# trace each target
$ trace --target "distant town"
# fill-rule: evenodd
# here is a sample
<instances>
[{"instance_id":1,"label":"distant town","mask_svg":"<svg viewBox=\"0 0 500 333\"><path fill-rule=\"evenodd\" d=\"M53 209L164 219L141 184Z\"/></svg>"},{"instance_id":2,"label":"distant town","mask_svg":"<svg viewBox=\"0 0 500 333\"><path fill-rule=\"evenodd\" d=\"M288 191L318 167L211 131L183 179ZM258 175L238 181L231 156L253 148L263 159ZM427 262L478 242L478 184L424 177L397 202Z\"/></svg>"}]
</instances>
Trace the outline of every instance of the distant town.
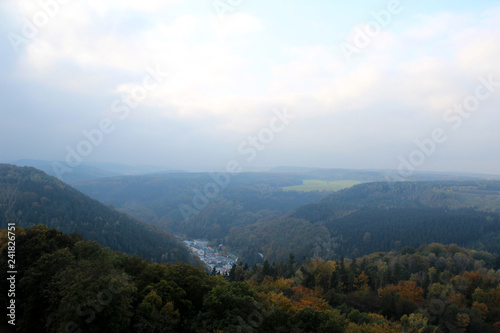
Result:
<instances>
[{"instance_id":1,"label":"distant town","mask_svg":"<svg viewBox=\"0 0 500 333\"><path fill-rule=\"evenodd\" d=\"M204 262L210 267L211 271L215 269L218 273L223 274L228 273L233 265L238 261L238 257L234 254L230 253L226 255L220 255L217 250L224 250L225 246L221 244L215 249L207 245L209 244L207 240L194 239L196 240L185 240L183 241L192 253L196 255Z\"/></svg>"}]
</instances>

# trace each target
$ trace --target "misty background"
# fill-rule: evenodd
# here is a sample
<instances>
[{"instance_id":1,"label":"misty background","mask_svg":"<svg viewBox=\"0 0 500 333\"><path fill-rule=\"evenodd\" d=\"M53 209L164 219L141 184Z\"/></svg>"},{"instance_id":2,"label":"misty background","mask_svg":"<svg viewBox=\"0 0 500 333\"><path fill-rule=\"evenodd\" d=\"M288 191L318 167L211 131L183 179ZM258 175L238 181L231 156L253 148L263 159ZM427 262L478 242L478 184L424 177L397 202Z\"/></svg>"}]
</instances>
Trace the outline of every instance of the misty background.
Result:
<instances>
[{"instance_id":1,"label":"misty background","mask_svg":"<svg viewBox=\"0 0 500 333\"><path fill-rule=\"evenodd\" d=\"M40 3L17 0L7 0L0 3L0 162L11 162L21 159L65 161L68 146L74 149L86 138L82 132L99 128L102 119L111 119L114 128L82 161L150 165L171 170L204 170L223 169L229 160L238 160L247 171L283 165L330 168L394 169L417 148L414 141L430 138L433 129L442 128L449 138L416 170L476 172L498 174L500 169L499 92L492 93L455 131L444 118L447 111L475 92L480 76L500 83L500 7L497 1L449 1L431 2L399 1L400 13L390 17L390 21L360 52L347 59L341 48L343 43L354 43L357 31L365 31L374 14L389 8L387 1L357 1L341 4L327 0L308 3L297 1L244 1L221 13L216 1L68 1L53 12L53 16L30 38L23 37L23 26L42 10ZM238 150L240 145L266 128L278 109L284 108L296 117L264 147L250 163ZM150 67L170 74L122 119L112 104L142 84ZM26 39L17 47L11 47L14 34Z\"/></svg>"}]
</instances>

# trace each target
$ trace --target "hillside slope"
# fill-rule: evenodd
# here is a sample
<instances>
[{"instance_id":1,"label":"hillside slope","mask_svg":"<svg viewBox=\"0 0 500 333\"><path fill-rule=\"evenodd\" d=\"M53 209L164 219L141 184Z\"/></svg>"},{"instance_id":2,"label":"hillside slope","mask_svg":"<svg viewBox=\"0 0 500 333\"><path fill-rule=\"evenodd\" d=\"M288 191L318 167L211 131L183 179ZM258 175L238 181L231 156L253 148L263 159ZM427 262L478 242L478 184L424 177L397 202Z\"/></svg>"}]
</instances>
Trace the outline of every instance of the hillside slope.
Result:
<instances>
[{"instance_id":1,"label":"hillside slope","mask_svg":"<svg viewBox=\"0 0 500 333\"><path fill-rule=\"evenodd\" d=\"M336 252L350 256L378 251L386 251L406 245L415 246L431 242L454 243L464 246L487 249L492 252L500 253L500 181L471 181L451 182L408 182L386 183L366 183L329 195L319 202L303 206L292 213L290 217L304 219L311 223L324 226L330 231Z\"/></svg>"},{"instance_id":2,"label":"hillside slope","mask_svg":"<svg viewBox=\"0 0 500 333\"><path fill-rule=\"evenodd\" d=\"M284 192L281 187L301 184L301 180L298 176L282 174L258 173L243 173L227 178L219 174L199 173L174 173L142 176L124 176L76 182L75 187L84 193L106 204L111 204L117 209L172 233L185 235L192 238L222 239L227 236L232 227L256 223L263 219L278 218L307 203L316 202L329 193L325 192ZM183 214L181 207L186 211L193 214Z\"/></svg>"},{"instance_id":3,"label":"hillside slope","mask_svg":"<svg viewBox=\"0 0 500 333\"><path fill-rule=\"evenodd\" d=\"M139 221L102 204L90 198L54 177L47 175L43 172L34 168L1 164L0 169L0 221L1 225L7 225L7 221L15 221L17 226L26 228L40 224L60 230L66 233L78 233L88 240L94 240L103 246L129 254L137 254L154 261L199 263L182 244L166 232L146 223Z\"/></svg>"},{"instance_id":4,"label":"hillside slope","mask_svg":"<svg viewBox=\"0 0 500 333\"><path fill-rule=\"evenodd\" d=\"M463 246L500 254L500 181L440 181L438 182L411 182L391 183L377 182L361 184L329 195L319 202L307 204L279 219L265 219L253 224L234 226L225 241L240 257L244 262L261 263L266 259L275 262L286 259L291 251L300 259L315 256L326 258L355 257L374 252L388 251L406 246L418 247L424 244L436 242L448 244L454 243Z\"/></svg>"}]
</instances>

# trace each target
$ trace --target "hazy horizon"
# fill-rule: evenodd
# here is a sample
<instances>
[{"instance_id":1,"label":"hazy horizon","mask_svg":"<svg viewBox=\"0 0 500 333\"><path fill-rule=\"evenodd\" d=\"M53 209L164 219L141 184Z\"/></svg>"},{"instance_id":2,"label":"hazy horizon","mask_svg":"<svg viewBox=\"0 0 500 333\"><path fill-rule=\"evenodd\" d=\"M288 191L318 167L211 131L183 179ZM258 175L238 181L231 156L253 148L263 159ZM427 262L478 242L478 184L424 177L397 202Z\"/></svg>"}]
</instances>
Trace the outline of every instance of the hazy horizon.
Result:
<instances>
[{"instance_id":1,"label":"hazy horizon","mask_svg":"<svg viewBox=\"0 0 500 333\"><path fill-rule=\"evenodd\" d=\"M448 1L420 3L405 1L360 1L338 4L323 0L313 5L298 1L255 2L231 1L190 2L179 0L138 2L89 0L85 2L54 0L38 2L12 0L0 4L0 95L0 160L5 163L23 159L61 161L62 172L84 163L99 162L154 166L187 171L222 170L235 161L244 171L284 166L313 167L330 169L399 170L404 174L415 172L463 172L500 175L500 139L498 106L500 102L500 5L495 1Z\"/></svg>"},{"instance_id":2,"label":"hazy horizon","mask_svg":"<svg viewBox=\"0 0 500 333\"><path fill-rule=\"evenodd\" d=\"M199 167L171 168L168 166L134 163L130 164L111 162L104 162L84 161L78 167L91 167L109 171L111 167L122 168L130 167L130 173L124 173L119 175L145 175L159 173L199 173L226 172L225 167ZM387 172L387 180L397 181L400 180L410 180L402 177L404 179L397 179L398 169L345 168L325 168L313 166L293 165L275 165L273 166L262 166L246 167L241 169L241 173L266 172L305 172L315 170L345 170L383 172ZM460 170L455 171L449 170L415 170L414 174L434 174L432 173L447 175L462 175L491 176L500 177L500 173L492 173L472 172ZM37 168L37 163L47 163L50 169L50 174L56 172L52 166L53 163L64 163L64 160L56 161L43 160L21 159L13 161L6 161L0 160L0 164L11 164L19 166L31 166Z\"/></svg>"}]
</instances>

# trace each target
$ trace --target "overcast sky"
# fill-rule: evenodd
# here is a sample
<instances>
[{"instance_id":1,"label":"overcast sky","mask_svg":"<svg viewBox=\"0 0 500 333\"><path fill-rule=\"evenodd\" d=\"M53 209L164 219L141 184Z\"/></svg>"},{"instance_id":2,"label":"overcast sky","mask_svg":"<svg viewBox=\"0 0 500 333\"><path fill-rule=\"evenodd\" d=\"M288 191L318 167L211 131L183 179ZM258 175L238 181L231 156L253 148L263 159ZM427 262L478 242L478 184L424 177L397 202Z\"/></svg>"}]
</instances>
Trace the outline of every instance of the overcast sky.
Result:
<instances>
[{"instance_id":1,"label":"overcast sky","mask_svg":"<svg viewBox=\"0 0 500 333\"><path fill-rule=\"evenodd\" d=\"M139 163L186 169L223 168L229 160L236 160L247 169L285 165L336 168L397 169L404 159L417 170L464 171L500 174L500 6L498 1L395 1L279 0L53 0L1 0L0 9L0 161L5 162L23 158L64 161L71 149L84 161ZM85 137L84 130L93 133L93 143ZM464 111L453 110L454 106L464 104ZM428 143L419 148L415 140Z\"/></svg>"}]
</instances>

